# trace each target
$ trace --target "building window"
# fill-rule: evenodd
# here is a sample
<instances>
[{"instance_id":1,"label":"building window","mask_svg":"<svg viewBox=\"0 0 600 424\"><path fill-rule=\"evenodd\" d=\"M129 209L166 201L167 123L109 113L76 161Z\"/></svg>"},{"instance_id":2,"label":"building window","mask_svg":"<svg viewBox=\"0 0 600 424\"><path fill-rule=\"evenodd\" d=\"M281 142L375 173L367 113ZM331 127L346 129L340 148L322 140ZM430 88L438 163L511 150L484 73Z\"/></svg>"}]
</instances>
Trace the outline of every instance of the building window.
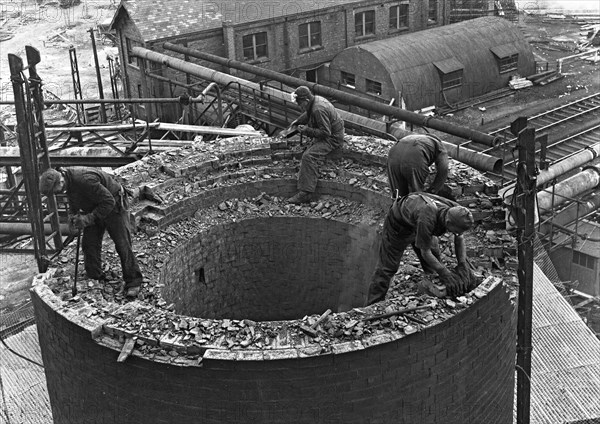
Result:
<instances>
[{"instance_id":1,"label":"building window","mask_svg":"<svg viewBox=\"0 0 600 424\"><path fill-rule=\"evenodd\" d=\"M142 43L139 42L128 38L125 38L126 43L127 55L127 60L128 64L135 66L139 66L140 58L133 56L131 52L133 47L141 47Z\"/></svg>"},{"instance_id":2,"label":"building window","mask_svg":"<svg viewBox=\"0 0 600 424\"><path fill-rule=\"evenodd\" d=\"M355 82L355 75L347 72L341 71L341 84L347 86L351 88L355 88L356 87Z\"/></svg>"},{"instance_id":3,"label":"building window","mask_svg":"<svg viewBox=\"0 0 600 424\"><path fill-rule=\"evenodd\" d=\"M464 66L457 60L453 57L432 63L437 68L441 81L441 90L447 90L462 86L463 72Z\"/></svg>"},{"instance_id":4,"label":"building window","mask_svg":"<svg viewBox=\"0 0 600 424\"><path fill-rule=\"evenodd\" d=\"M446 90L462 86L463 69L455 71L442 75L442 90Z\"/></svg>"},{"instance_id":5,"label":"building window","mask_svg":"<svg viewBox=\"0 0 600 424\"><path fill-rule=\"evenodd\" d=\"M408 23L409 3L403 3L398 5L390 7L389 12L389 29L399 29L408 27Z\"/></svg>"},{"instance_id":6,"label":"building window","mask_svg":"<svg viewBox=\"0 0 600 424\"><path fill-rule=\"evenodd\" d=\"M437 22L438 18L438 1L436 0L429 0L429 6L428 19L430 23L434 23Z\"/></svg>"},{"instance_id":7,"label":"building window","mask_svg":"<svg viewBox=\"0 0 600 424\"><path fill-rule=\"evenodd\" d=\"M268 57L267 34L266 32L257 33L245 36L244 35L242 39L243 53L244 60L255 60Z\"/></svg>"},{"instance_id":8,"label":"building window","mask_svg":"<svg viewBox=\"0 0 600 424\"><path fill-rule=\"evenodd\" d=\"M573 251L573 263L593 270L594 268L595 262L595 258L591 256L577 251Z\"/></svg>"},{"instance_id":9,"label":"building window","mask_svg":"<svg viewBox=\"0 0 600 424\"><path fill-rule=\"evenodd\" d=\"M370 94L377 95L379 95L378 96L382 94L382 87L380 82L375 81L367 79L366 80L366 92Z\"/></svg>"},{"instance_id":10,"label":"building window","mask_svg":"<svg viewBox=\"0 0 600 424\"><path fill-rule=\"evenodd\" d=\"M355 35L358 37L375 34L375 11L369 11L359 12L355 14Z\"/></svg>"},{"instance_id":11,"label":"building window","mask_svg":"<svg viewBox=\"0 0 600 424\"><path fill-rule=\"evenodd\" d=\"M313 48L318 47L322 45L321 36L321 23L317 21L299 25L299 48L302 49Z\"/></svg>"},{"instance_id":12,"label":"building window","mask_svg":"<svg viewBox=\"0 0 600 424\"><path fill-rule=\"evenodd\" d=\"M499 70L501 74L513 71L516 71L518 68L518 54L515 54L508 57L502 58L498 60Z\"/></svg>"}]
</instances>

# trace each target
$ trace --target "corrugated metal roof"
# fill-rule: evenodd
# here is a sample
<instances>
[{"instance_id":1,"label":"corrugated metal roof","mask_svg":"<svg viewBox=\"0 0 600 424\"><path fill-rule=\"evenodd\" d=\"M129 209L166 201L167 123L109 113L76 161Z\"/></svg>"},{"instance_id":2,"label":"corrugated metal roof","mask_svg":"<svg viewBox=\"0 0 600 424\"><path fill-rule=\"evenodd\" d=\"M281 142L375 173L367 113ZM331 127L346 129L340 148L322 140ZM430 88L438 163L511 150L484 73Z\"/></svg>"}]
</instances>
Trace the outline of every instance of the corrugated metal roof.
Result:
<instances>
[{"instance_id":1,"label":"corrugated metal roof","mask_svg":"<svg viewBox=\"0 0 600 424\"><path fill-rule=\"evenodd\" d=\"M580 420L600 418L600 342L536 264L534 265L532 351L531 424L561 424Z\"/></svg>"},{"instance_id":2,"label":"corrugated metal roof","mask_svg":"<svg viewBox=\"0 0 600 424\"><path fill-rule=\"evenodd\" d=\"M331 68L345 70L353 64L370 60L374 67L382 68L390 76L395 92L415 91L414 87L422 88L414 98L407 99L407 107L414 109L433 104L434 100L441 88L439 74L433 64L452 57L464 66L463 83L468 87L467 92L471 97L483 93L485 88L498 85L499 71L497 60L489 49L498 46L513 46L519 54L519 71L526 75L534 71L534 60L531 48L516 25L505 19L498 17L483 17L475 19L406 34L391 38L366 43L348 48L341 52L332 60ZM360 55L373 55L371 59Z\"/></svg>"},{"instance_id":3,"label":"corrugated metal roof","mask_svg":"<svg viewBox=\"0 0 600 424\"><path fill-rule=\"evenodd\" d=\"M111 25L113 27L125 11L135 23L144 41L151 41L220 28L223 21L228 21L233 25L242 23L269 20L300 13L322 10L331 7L346 4L356 3L356 1L312 0L296 0L292 2L264 0L247 1L225 0L216 1L194 0L123 0L116 12Z\"/></svg>"},{"instance_id":4,"label":"corrugated metal roof","mask_svg":"<svg viewBox=\"0 0 600 424\"><path fill-rule=\"evenodd\" d=\"M0 385L2 389L2 396L0 396L0 423L47 424L53 423L51 407L48 394L44 369L25 360L11 352L2 344L0 344ZM42 358L36 326L30 326L17 334L9 337L4 341L10 348L29 359L42 364Z\"/></svg>"}]
</instances>

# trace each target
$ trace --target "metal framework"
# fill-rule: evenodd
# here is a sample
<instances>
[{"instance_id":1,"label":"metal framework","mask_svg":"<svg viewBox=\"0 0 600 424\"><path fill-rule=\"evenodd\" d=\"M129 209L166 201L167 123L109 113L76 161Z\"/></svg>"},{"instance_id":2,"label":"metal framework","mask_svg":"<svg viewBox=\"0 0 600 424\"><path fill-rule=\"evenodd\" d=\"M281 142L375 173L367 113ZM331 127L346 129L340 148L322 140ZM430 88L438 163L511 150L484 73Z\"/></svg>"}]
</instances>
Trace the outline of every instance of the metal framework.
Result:
<instances>
[{"instance_id":1,"label":"metal framework","mask_svg":"<svg viewBox=\"0 0 600 424\"><path fill-rule=\"evenodd\" d=\"M11 196L17 196L22 185L25 185L25 192L27 215L32 228L33 240L33 247L39 271L44 272L48 265L48 253L61 251L63 244L59 223L58 210L55 196L46 197L47 215L44 216L43 200L38 187L39 172L50 168L50 160L47 146L43 115L42 83L35 66L40 62L40 55L38 50L30 46L26 46L26 54L28 63L29 79L24 74L25 67L21 58L13 54L8 55L10 72L14 95L17 120L17 135L21 158L22 180L14 188ZM46 223L50 223L50 235L46 238ZM8 207L8 202L4 207Z\"/></svg>"}]
</instances>

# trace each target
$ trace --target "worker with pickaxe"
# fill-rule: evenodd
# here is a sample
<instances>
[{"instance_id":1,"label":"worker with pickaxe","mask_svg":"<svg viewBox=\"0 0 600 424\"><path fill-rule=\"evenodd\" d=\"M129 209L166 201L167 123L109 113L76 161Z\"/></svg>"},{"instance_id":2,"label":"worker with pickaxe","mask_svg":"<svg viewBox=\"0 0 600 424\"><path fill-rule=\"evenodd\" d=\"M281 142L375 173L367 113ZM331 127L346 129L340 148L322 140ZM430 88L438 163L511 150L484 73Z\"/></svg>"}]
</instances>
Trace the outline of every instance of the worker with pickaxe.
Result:
<instances>
[{"instance_id":1,"label":"worker with pickaxe","mask_svg":"<svg viewBox=\"0 0 600 424\"><path fill-rule=\"evenodd\" d=\"M41 192L47 195L66 193L69 203L69 223L75 231L83 231L81 243L84 257L85 270L88 278L106 281L107 277L102 270L101 257L101 251L103 238L106 230L114 243L116 250L120 258L123 275L125 296L130 298L137 297L144 279L136 258L132 250L132 246L127 194L123 186L111 175L99 169L88 167L67 167L65 168L49 169L42 173L39 180L39 187Z\"/></svg>"},{"instance_id":2,"label":"worker with pickaxe","mask_svg":"<svg viewBox=\"0 0 600 424\"><path fill-rule=\"evenodd\" d=\"M313 200L313 193L315 192L318 180L318 169L319 165L329 153L342 147L344 139L344 122L332 104L325 98L313 95L309 88L305 86L300 86L292 93L295 101L303 111L302 115L291 124L291 128L297 129L299 133L311 139L311 144L302 155L297 185L298 192L287 200L291 203L298 204L307 203Z\"/></svg>"}]
</instances>

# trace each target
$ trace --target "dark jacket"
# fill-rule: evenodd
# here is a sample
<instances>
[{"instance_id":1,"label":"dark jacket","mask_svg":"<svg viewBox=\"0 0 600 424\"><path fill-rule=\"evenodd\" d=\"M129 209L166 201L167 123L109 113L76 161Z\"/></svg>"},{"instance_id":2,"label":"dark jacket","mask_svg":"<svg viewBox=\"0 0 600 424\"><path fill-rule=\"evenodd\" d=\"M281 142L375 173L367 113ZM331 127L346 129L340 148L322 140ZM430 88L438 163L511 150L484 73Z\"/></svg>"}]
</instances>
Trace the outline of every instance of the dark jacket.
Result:
<instances>
[{"instance_id":1,"label":"dark jacket","mask_svg":"<svg viewBox=\"0 0 600 424\"><path fill-rule=\"evenodd\" d=\"M97 221L106 218L115 208L122 193L122 185L109 174L96 168L88 167L66 167L58 170L64 175L66 183L66 192L69 202L70 213L75 214L80 210L87 214L92 213Z\"/></svg>"},{"instance_id":2,"label":"dark jacket","mask_svg":"<svg viewBox=\"0 0 600 424\"><path fill-rule=\"evenodd\" d=\"M313 137L317 141L322 141L330 143L333 147L338 147L342 145L344 136L344 123L333 105L326 99L320 96L315 96L307 111L297 120L298 124L306 124L308 127L304 134L309 137Z\"/></svg>"},{"instance_id":3,"label":"dark jacket","mask_svg":"<svg viewBox=\"0 0 600 424\"><path fill-rule=\"evenodd\" d=\"M455 202L437 195L422 193L411 193L398 199L393 205L390 211L390 215L394 228L402 227L406 233L411 233L415 235L415 246L420 249L432 249L432 236L439 236L447 232L445 221L446 215L449 209L454 206L460 206Z\"/></svg>"}]
</instances>

